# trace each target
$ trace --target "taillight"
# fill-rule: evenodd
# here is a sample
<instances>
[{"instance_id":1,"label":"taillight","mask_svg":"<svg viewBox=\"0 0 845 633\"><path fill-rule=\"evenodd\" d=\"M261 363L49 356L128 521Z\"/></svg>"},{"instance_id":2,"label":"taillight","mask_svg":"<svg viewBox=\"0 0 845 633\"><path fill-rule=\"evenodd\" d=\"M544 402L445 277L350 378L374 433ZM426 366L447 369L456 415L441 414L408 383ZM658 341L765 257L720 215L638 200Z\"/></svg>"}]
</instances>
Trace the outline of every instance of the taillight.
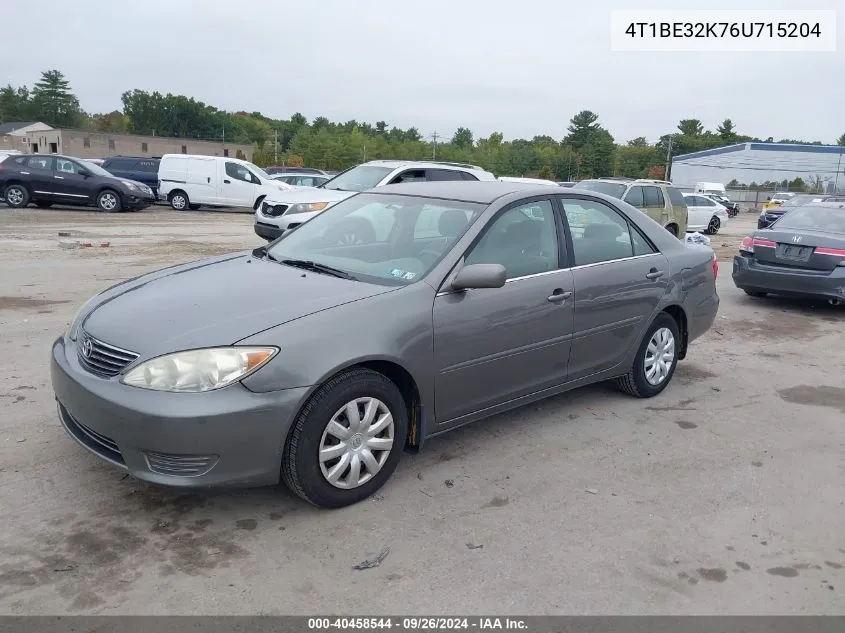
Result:
<instances>
[{"instance_id":1,"label":"taillight","mask_svg":"<svg viewBox=\"0 0 845 633\"><path fill-rule=\"evenodd\" d=\"M816 255L817 254L836 256L843 258L839 261L838 266L845 266L845 249L837 249L822 247L817 247L815 250Z\"/></svg>"},{"instance_id":2,"label":"taillight","mask_svg":"<svg viewBox=\"0 0 845 633\"><path fill-rule=\"evenodd\" d=\"M712 262L712 267L714 280L716 280L718 276L718 272L719 268L717 256L715 252L714 251Z\"/></svg>"},{"instance_id":3,"label":"taillight","mask_svg":"<svg viewBox=\"0 0 845 633\"><path fill-rule=\"evenodd\" d=\"M776 244L774 241L757 238L753 238L748 236L743 238L739 248L740 252L744 252L750 254L754 252L754 247L768 247L775 248Z\"/></svg>"}]
</instances>

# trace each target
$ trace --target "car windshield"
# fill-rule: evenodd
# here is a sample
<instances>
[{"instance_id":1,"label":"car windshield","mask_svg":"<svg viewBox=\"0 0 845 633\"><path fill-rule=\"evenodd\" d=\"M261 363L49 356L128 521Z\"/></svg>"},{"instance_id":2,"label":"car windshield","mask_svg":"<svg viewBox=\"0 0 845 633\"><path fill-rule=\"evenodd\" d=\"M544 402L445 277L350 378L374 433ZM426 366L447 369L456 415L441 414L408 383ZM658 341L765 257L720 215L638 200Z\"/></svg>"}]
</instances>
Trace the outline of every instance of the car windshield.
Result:
<instances>
[{"instance_id":1,"label":"car windshield","mask_svg":"<svg viewBox=\"0 0 845 633\"><path fill-rule=\"evenodd\" d=\"M304 223L274 243L268 250L269 257L282 263L286 260L338 269L359 280L388 285L406 285L420 280L442 259L484 210L486 205L448 200L407 196L367 193L356 195L338 203Z\"/></svg>"},{"instance_id":2,"label":"car windshield","mask_svg":"<svg viewBox=\"0 0 845 633\"><path fill-rule=\"evenodd\" d=\"M805 205L792 210L783 215L775 224L776 230L813 231L840 234L845 234L845 207L836 206L832 207L827 207L811 205Z\"/></svg>"},{"instance_id":3,"label":"car windshield","mask_svg":"<svg viewBox=\"0 0 845 633\"><path fill-rule=\"evenodd\" d=\"M114 175L100 166L94 163L87 161L82 161L79 166L86 169L91 173L95 175L103 176L114 177Z\"/></svg>"},{"instance_id":4,"label":"car windshield","mask_svg":"<svg viewBox=\"0 0 845 633\"><path fill-rule=\"evenodd\" d=\"M322 188L343 191L351 191L360 192L375 187L388 174L394 169L394 168L368 165L364 165L355 167L340 174L322 185Z\"/></svg>"},{"instance_id":5,"label":"car windshield","mask_svg":"<svg viewBox=\"0 0 845 633\"><path fill-rule=\"evenodd\" d=\"M584 189L608 195L621 199L625 192L626 188L626 184L593 180L585 180L575 184L573 188L580 189Z\"/></svg>"}]
</instances>

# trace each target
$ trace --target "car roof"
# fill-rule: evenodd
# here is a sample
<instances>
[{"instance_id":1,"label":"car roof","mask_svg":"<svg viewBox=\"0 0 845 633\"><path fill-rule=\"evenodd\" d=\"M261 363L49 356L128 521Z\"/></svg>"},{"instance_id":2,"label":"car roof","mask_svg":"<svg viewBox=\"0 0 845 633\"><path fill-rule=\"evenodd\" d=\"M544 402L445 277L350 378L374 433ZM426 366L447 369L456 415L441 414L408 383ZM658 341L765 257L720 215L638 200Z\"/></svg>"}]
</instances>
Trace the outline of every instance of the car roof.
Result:
<instances>
[{"instance_id":1,"label":"car roof","mask_svg":"<svg viewBox=\"0 0 845 633\"><path fill-rule=\"evenodd\" d=\"M442 161L412 160L384 159L379 159L366 162L360 165L368 165L398 168L410 166L417 166L423 168L444 168L442 169L485 171L482 167L473 164Z\"/></svg>"},{"instance_id":2,"label":"car roof","mask_svg":"<svg viewBox=\"0 0 845 633\"><path fill-rule=\"evenodd\" d=\"M835 201L831 201L823 200L825 201L813 202L800 206L801 209L815 208L830 209L841 209L845 210L845 202Z\"/></svg>"},{"instance_id":3,"label":"car roof","mask_svg":"<svg viewBox=\"0 0 845 633\"><path fill-rule=\"evenodd\" d=\"M403 195L445 199L459 201L489 204L499 198L512 193L519 192L528 195L549 195L550 187L546 185L540 185L521 183L497 181L437 181L435 182L418 182L394 184L381 186L368 190L367 193L386 195ZM565 191L562 187L560 192L555 190L556 194Z\"/></svg>"}]
</instances>

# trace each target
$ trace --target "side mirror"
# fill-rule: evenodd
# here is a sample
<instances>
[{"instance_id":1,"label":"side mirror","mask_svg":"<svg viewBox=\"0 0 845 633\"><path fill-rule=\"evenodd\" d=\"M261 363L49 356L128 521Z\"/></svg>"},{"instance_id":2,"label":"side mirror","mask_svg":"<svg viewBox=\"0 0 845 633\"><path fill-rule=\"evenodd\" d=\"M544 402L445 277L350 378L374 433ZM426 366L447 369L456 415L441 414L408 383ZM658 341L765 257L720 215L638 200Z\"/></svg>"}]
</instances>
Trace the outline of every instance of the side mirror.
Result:
<instances>
[{"instance_id":1,"label":"side mirror","mask_svg":"<svg viewBox=\"0 0 845 633\"><path fill-rule=\"evenodd\" d=\"M86 169L82 168L79 168L77 172L79 176L87 177L91 175L90 171Z\"/></svg>"},{"instance_id":2,"label":"side mirror","mask_svg":"<svg viewBox=\"0 0 845 633\"><path fill-rule=\"evenodd\" d=\"M490 288L500 288L505 285L506 277L506 269L501 264L471 264L463 267L458 273L450 285L452 290L459 290Z\"/></svg>"}]
</instances>

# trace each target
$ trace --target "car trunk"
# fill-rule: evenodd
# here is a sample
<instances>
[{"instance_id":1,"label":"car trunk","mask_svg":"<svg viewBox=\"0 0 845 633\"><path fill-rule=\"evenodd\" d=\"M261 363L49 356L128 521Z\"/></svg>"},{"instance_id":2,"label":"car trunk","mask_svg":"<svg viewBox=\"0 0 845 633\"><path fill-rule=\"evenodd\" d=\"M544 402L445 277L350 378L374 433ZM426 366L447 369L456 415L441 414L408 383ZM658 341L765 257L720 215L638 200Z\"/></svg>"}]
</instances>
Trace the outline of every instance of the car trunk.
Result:
<instances>
[{"instance_id":1,"label":"car trunk","mask_svg":"<svg viewBox=\"0 0 845 633\"><path fill-rule=\"evenodd\" d=\"M839 238L823 233L805 232L797 233L786 231L770 230L756 234L754 238L754 259L761 264L785 267L810 271L831 272L845 257L845 236Z\"/></svg>"}]
</instances>

